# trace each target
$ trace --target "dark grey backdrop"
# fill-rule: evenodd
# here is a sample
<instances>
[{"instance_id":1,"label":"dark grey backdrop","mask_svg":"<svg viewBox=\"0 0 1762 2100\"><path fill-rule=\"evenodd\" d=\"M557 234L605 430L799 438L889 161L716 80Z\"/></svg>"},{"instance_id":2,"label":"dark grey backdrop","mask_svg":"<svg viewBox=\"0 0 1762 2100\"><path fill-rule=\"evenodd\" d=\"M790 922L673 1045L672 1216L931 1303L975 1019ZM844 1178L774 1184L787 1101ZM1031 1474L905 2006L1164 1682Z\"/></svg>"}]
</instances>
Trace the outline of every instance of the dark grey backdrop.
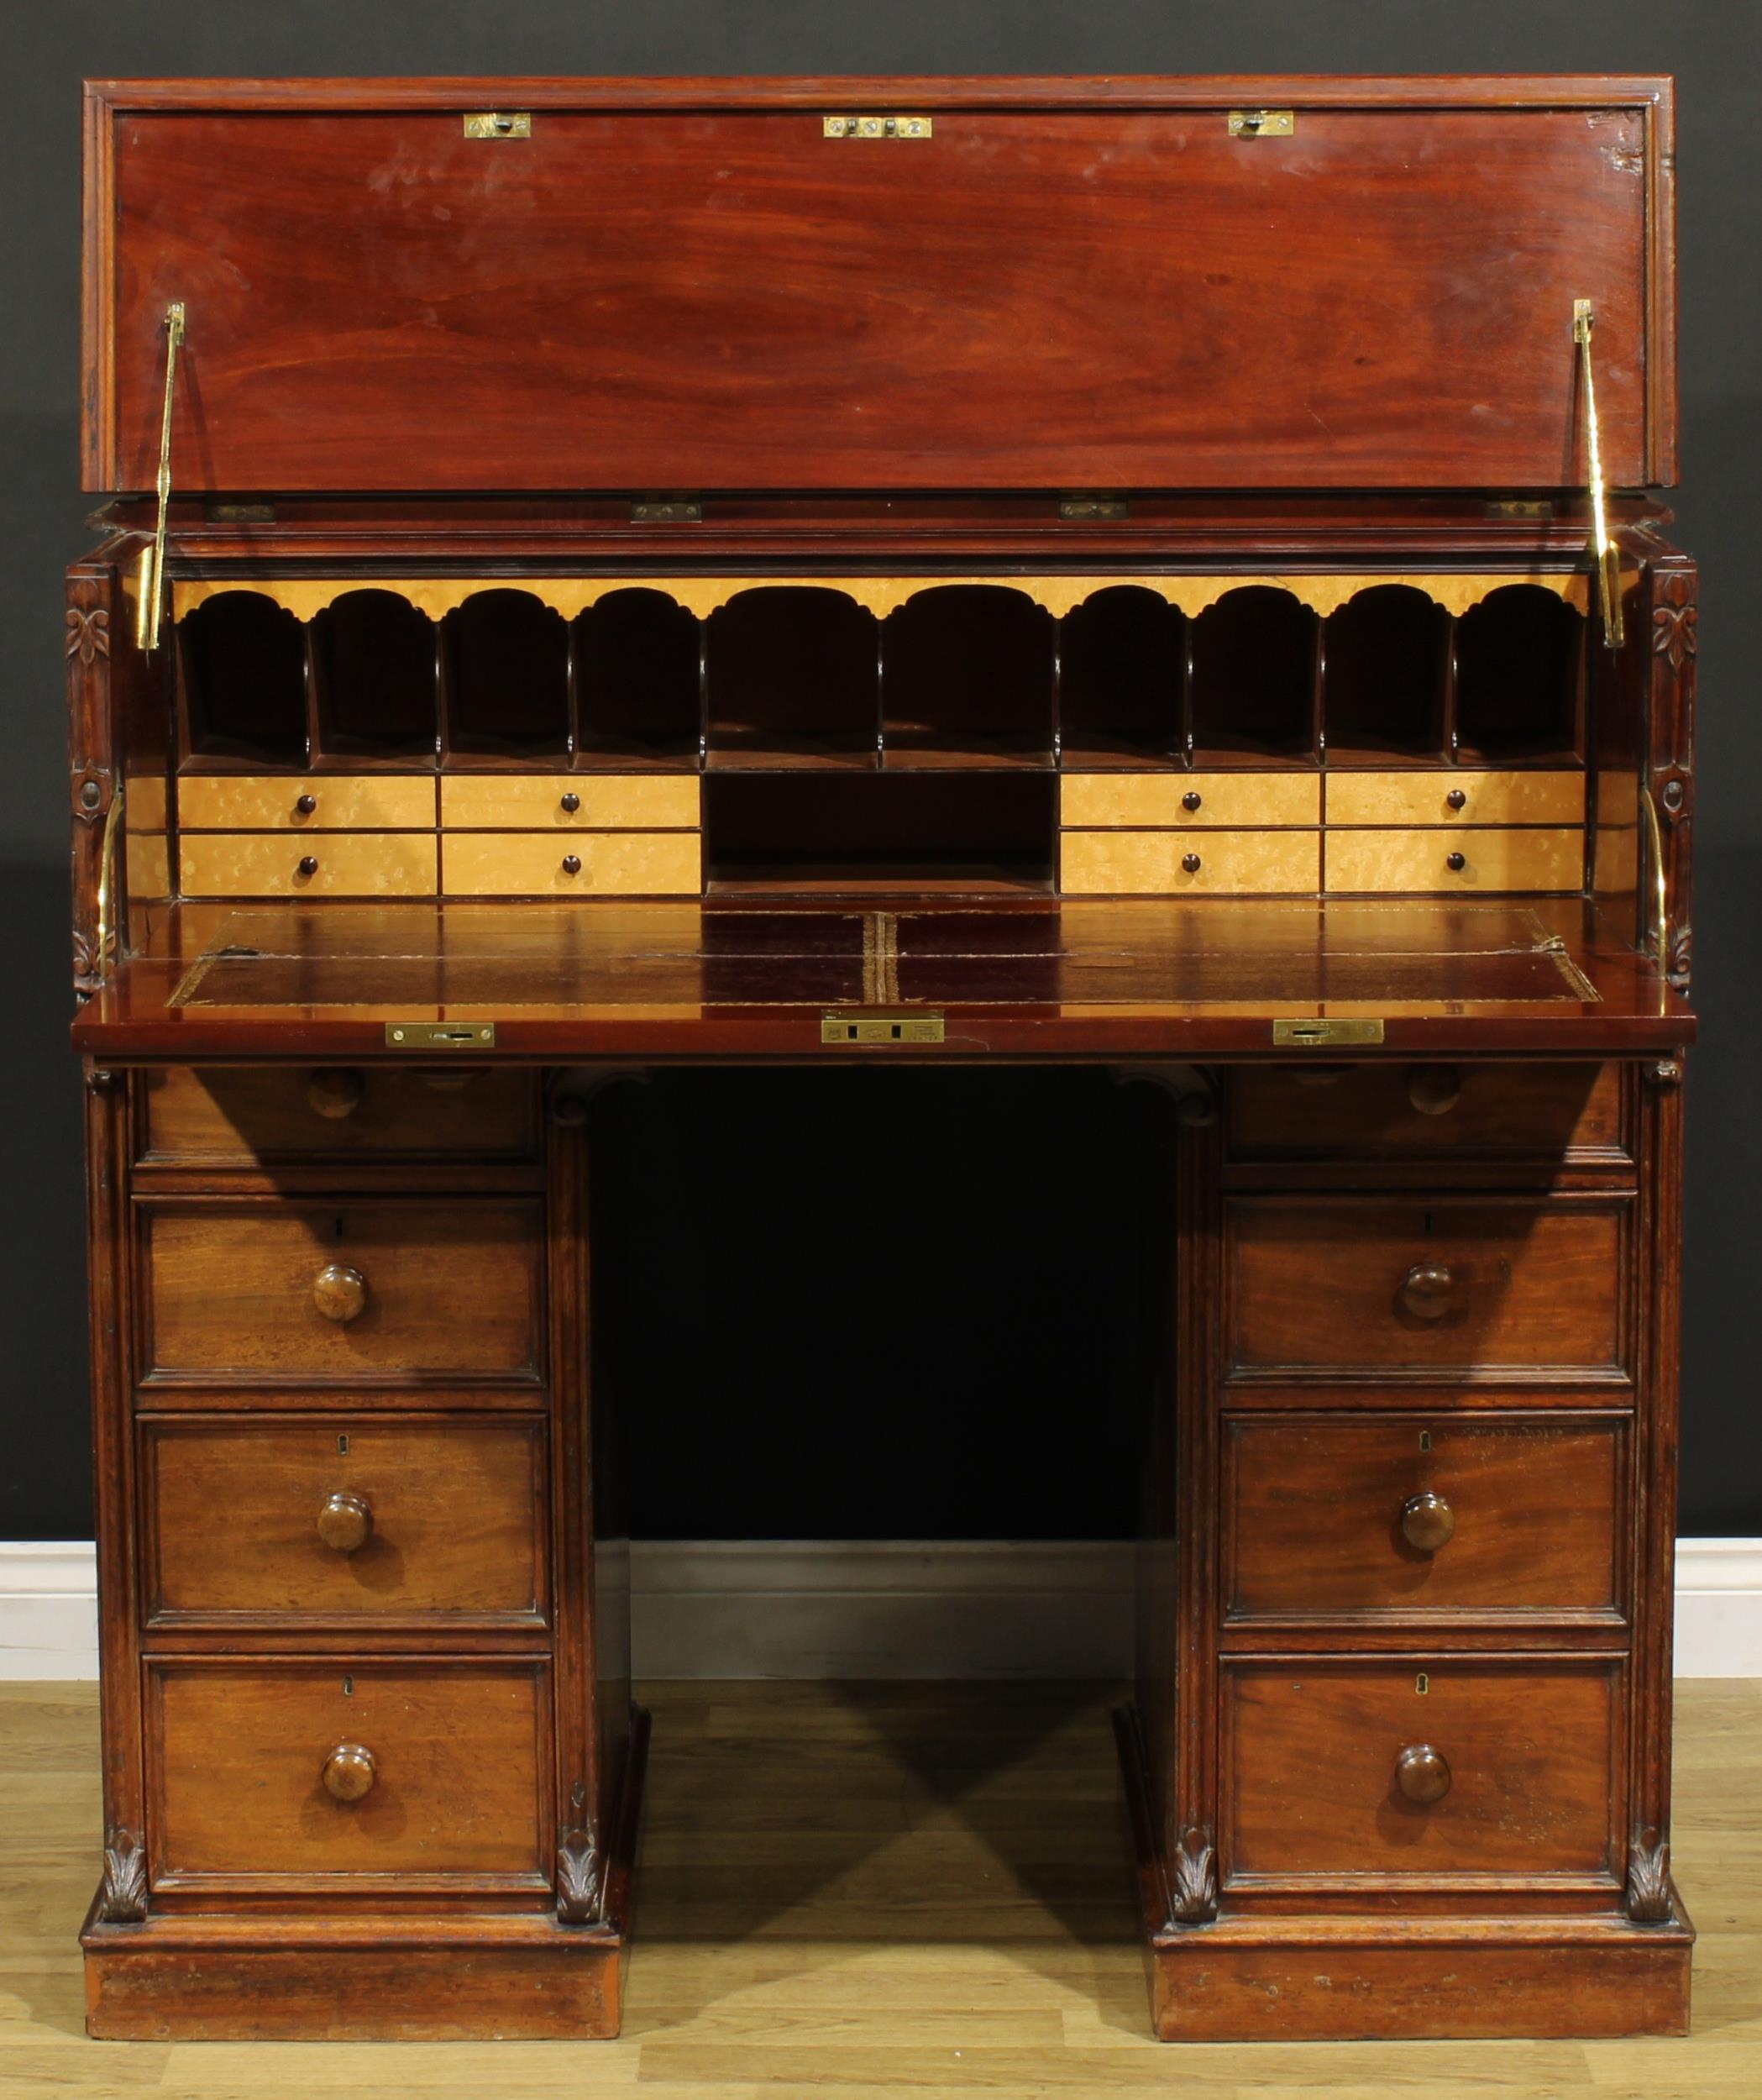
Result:
<instances>
[{"instance_id":1,"label":"dark grey backdrop","mask_svg":"<svg viewBox=\"0 0 1762 2100\"><path fill-rule=\"evenodd\" d=\"M1632 0L1491 0L1452 10L1395 0L3 0L0 76L11 81L1 134L0 734L3 734L5 1005L0 1033L8 1243L0 1263L0 1539L82 1537L90 1525L76 1074L64 1046L69 984L60 569L85 543L76 470L79 80L85 75L1675 71L1680 85L1683 475L1679 533L1703 561L1696 961L1705 1034L1691 1068L1683 1529L1696 1533L1762 1533L1762 1410L1752 1348L1762 1146L1751 1068L1762 1032L1762 721L1742 661L1762 606L1758 354L1762 332L1762 159L1754 103L1762 71L1762 13L1738 0L1675 10ZM895 1074L866 1090L854 1192L881 1209L887 1257L863 1326L791 1319L840 1273L821 1205L853 1193L831 1147L849 1154L852 1096L747 1082L737 1140L698 1080L674 1080L632 1113L622 1143L637 1185L660 1186L723 1231L673 1239L664 1274L632 1244L632 1289L668 1347L649 1368L637 1439L637 1521L647 1534L1106 1535L1127 1521L1130 1443L1097 1307L1119 1247L1105 1232L1029 1231L1055 1207L1111 1204L1106 1143L1114 1111L1088 1079L1011 1084L993 1099ZM927 1212L938 1222L918 1256L905 1238ZM899 1462L926 1436L942 1465ZM957 1427L978 1395L985 1435Z\"/></svg>"}]
</instances>

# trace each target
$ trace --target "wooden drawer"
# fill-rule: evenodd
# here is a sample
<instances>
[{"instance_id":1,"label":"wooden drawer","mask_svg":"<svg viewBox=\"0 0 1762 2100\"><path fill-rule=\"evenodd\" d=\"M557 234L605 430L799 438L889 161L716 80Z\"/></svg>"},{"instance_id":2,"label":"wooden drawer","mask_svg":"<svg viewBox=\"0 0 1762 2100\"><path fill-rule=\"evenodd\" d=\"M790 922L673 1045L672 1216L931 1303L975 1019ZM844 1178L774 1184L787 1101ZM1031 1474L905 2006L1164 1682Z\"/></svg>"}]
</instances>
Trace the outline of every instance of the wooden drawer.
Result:
<instances>
[{"instance_id":1,"label":"wooden drawer","mask_svg":"<svg viewBox=\"0 0 1762 2100\"><path fill-rule=\"evenodd\" d=\"M446 774L440 783L440 817L446 827L503 830L537 827L569 829L657 830L698 827L700 821L699 781L695 775L509 774Z\"/></svg>"},{"instance_id":2,"label":"wooden drawer","mask_svg":"<svg viewBox=\"0 0 1762 2100\"><path fill-rule=\"evenodd\" d=\"M1321 780L1318 773L1233 771L1196 773L1167 770L1135 773L1063 774L1061 782L1061 822L1072 827L1169 827L1188 828L1318 826L1321 818Z\"/></svg>"},{"instance_id":3,"label":"wooden drawer","mask_svg":"<svg viewBox=\"0 0 1762 2100\"><path fill-rule=\"evenodd\" d=\"M1319 884L1319 833L1313 831L1215 831L1201 837L1168 831L1067 831L1061 837L1061 890L1067 895L1280 894L1314 893ZM1198 864L1191 869L1183 864L1190 858Z\"/></svg>"},{"instance_id":4,"label":"wooden drawer","mask_svg":"<svg viewBox=\"0 0 1762 2100\"><path fill-rule=\"evenodd\" d=\"M185 897L325 896L372 897L433 895L437 885L436 838L433 832L350 832L298 841L268 835L184 833L179 842L180 892Z\"/></svg>"},{"instance_id":5,"label":"wooden drawer","mask_svg":"<svg viewBox=\"0 0 1762 2100\"><path fill-rule=\"evenodd\" d=\"M543 832L448 832L443 845L443 883L446 895L697 895L702 886L700 834L692 832L586 833L562 841Z\"/></svg>"},{"instance_id":6,"label":"wooden drawer","mask_svg":"<svg viewBox=\"0 0 1762 2100\"><path fill-rule=\"evenodd\" d=\"M431 774L406 776L387 774L243 776L181 775L176 785L180 828L223 832L433 829L436 820L436 777Z\"/></svg>"},{"instance_id":7,"label":"wooden drawer","mask_svg":"<svg viewBox=\"0 0 1762 2100\"><path fill-rule=\"evenodd\" d=\"M1620 1068L1615 1064L1359 1064L1291 1068L1243 1067L1228 1075L1230 1148L1237 1158L1449 1159L1622 1160Z\"/></svg>"},{"instance_id":8,"label":"wooden drawer","mask_svg":"<svg viewBox=\"0 0 1762 2100\"><path fill-rule=\"evenodd\" d=\"M1338 830L1330 827L1327 833L1327 889L1329 893L1446 893L1462 890L1541 893L1576 892L1583 885L1584 837L1581 829L1466 828L1447 834L1437 830Z\"/></svg>"},{"instance_id":9,"label":"wooden drawer","mask_svg":"<svg viewBox=\"0 0 1762 2100\"><path fill-rule=\"evenodd\" d=\"M329 1893L367 1892L387 1879L532 1887L545 1883L554 1832L545 1798L550 1738L548 1669L541 1662L352 1665L148 1662L145 1714L154 1887L315 1884ZM333 1798L323 1776L334 1752L349 1746L367 1756L343 1761L371 1782L358 1799Z\"/></svg>"},{"instance_id":10,"label":"wooden drawer","mask_svg":"<svg viewBox=\"0 0 1762 2100\"><path fill-rule=\"evenodd\" d=\"M1360 1660L1322 1658L1226 1662L1222 1672L1220 1760L1225 1799L1222 1866L1225 1883L1348 1882L1374 1906L1379 1883L1392 1888L1463 1877L1557 1877L1613 1886L1625 1796L1621 1658L1453 1661L1422 1656ZM1431 1801L1412 1798L1402 1786L1403 1756L1429 1747L1447 1767L1447 1791ZM1409 1786L1430 1768L1428 1760L1408 1761Z\"/></svg>"},{"instance_id":11,"label":"wooden drawer","mask_svg":"<svg viewBox=\"0 0 1762 2100\"><path fill-rule=\"evenodd\" d=\"M1391 827L1472 824L1581 826L1586 814L1586 775L1581 772L1435 769L1378 772L1329 771L1326 785L1326 811L1329 825ZM1460 806L1452 804L1451 795L1461 796Z\"/></svg>"},{"instance_id":12,"label":"wooden drawer","mask_svg":"<svg viewBox=\"0 0 1762 2100\"><path fill-rule=\"evenodd\" d=\"M150 1375L218 1374L294 1381L405 1383L424 1374L535 1378L541 1359L542 1210L537 1201L455 1199L446 1202L378 1199L327 1203L154 1201L141 1205L145 1258L144 1367Z\"/></svg>"},{"instance_id":13,"label":"wooden drawer","mask_svg":"<svg viewBox=\"0 0 1762 2100\"><path fill-rule=\"evenodd\" d=\"M149 1626L254 1624L296 1632L314 1626L542 1626L548 1612L545 1508L545 1420L540 1417L394 1421L348 1415L300 1420L147 1418L141 1425L144 1591Z\"/></svg>"},{"instance_id":14,"label":"wooden drawer","mask_svg":"<svg viewBox=\"0 0 1762 2100\"><path fill-rule=\"evenodd\" d=\"M1621 1419L1486 1414L1316 1415L1240 1414L1225 1421L1223 1573L1225 1618L1235 1623L1389 1617L1485 1619L1576 1614L1616 1618L1622 1589L1617 1513L1622 1507L1625 1432Z\"/></svg>"},{"instance_id":15,"label":"wooden drawer","mask_svg":"<svg viewBox=\"0 0 1762 2100\"><path fill-rule=\"evenodd\" d=\"M1487 1370L1610 1378L1625 1364L1626 1205L1618 1200L1520 1203L1459 1198L1398 1203L1239 1197L1228 1203L1229 1362L1236 1371L1382 1371L1429 1378Z\"/></svg>"},{"instance_id":16,"label":"wooden drawer","mask_svg":"<svg viewBox=\"0 0 1762 2100\"><path fill-rule=\"evenodd\" d=\"M281 1159L437 1156L450 1158L531 1158L537 1145L535 1084L530 1073L486 1068L222 1068L160 1067L140 1074L141 1156L145 1162L250 1163Z\"/></svg>"}]
</instances>

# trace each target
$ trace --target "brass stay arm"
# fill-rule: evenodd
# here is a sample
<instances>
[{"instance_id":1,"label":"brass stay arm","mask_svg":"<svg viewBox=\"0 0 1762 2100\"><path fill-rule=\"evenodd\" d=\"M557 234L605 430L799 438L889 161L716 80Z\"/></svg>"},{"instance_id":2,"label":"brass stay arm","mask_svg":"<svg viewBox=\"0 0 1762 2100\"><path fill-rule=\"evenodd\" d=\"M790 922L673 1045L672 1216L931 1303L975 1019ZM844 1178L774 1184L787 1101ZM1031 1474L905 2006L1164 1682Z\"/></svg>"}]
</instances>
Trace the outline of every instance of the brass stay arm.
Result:
<instances>
[{"instance_id":1,"label":"brass stay arm","mask_svg":"<svg viewBox=\"0 0 1762 2100\"><path fill-rule=\"evenodd\" d=\"M1581 387L1586 423L1589 490L1592 517L1592 550L1598 579L1599 601L1605 647L1618 650L1623 644L1623 633L1618 554L1608 538L1599 424L1595 397L1592 351L1594 312L1591 301L1577 298L1574 302L1573 336L1579 350Z\"/></svg>"},{"instance_id":2,"label":"brass stay arm","mask_svg":"<svg viewBox=\"0 0 1762 2100\"><path fill-rule=\"evenodd\" d=\"M170 461L176 367L185 333L185 306L180 300L167 306L165 319L167 343L159 463L156 480L157 518L154 543L141 556L137 615L137 644L149 654L158 646L164 596L164 571L168 511L171 485Z\"/></svg>"}]
</instances>

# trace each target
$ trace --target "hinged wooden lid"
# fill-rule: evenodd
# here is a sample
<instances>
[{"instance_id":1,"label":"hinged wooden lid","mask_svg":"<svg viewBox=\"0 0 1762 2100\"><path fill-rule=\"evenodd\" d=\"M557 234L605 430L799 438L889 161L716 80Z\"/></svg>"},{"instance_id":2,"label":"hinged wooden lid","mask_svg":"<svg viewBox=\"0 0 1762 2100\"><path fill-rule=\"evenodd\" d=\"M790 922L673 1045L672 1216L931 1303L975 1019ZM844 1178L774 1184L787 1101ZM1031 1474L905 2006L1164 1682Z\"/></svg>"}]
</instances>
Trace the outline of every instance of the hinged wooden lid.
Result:
<instances>
[{"instance_id":1,"label":"hinged wooden lid","mask_svg":"<svg viewBox=\"0 0 1762 2100\"><path fill-rule=\"evenodd\" d=\"M1572 324L1575 299L1592 302L1604 474L1617 486L1672 481L1675 446L1670 87L1665 80L1468 80L176 82L105 84L88 89L84 469L88 490L144 491L158 470L166 306L181 300L187 318L172 427L172 479L183 491L757 491L1552 488L1581 486L1586 469Z\"/></svg>"}]
</instances>

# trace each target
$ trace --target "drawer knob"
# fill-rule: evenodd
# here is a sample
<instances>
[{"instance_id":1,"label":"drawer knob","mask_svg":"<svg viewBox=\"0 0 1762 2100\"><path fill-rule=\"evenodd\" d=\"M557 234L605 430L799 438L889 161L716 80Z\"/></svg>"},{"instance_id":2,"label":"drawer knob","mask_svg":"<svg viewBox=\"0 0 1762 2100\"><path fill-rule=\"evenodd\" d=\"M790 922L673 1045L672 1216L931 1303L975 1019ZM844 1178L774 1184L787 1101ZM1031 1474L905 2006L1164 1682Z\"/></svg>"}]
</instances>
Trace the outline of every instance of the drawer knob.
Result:
<instances>
[{"instance_id":1,"label":"drawer knob","mask_svg":"<svg viewBox=\"0 0 1762 2100\"><path fill-rule=\"evenodd\" d=\"M1202 806L1202 798L1199 793L1194 790L1189 790L1182 797L1182 807L1189 813L1197 812Z\"/></svg>"},{"instance_id":2,"label":"drawer knob","mask_svg":"<svg viewBox=\"0 0 1762 2100\"><path fill-rule=\"evenodd\" d=\"M327 1792L339 1803L354 1803L364 1798L375 1784L376 1762L370 1750L359 1744L341 1743L331 1751L322 1768L322 1780Z\"/></svg>"},{"instance_id":3,"label":"drawer knob","mask_svg":"<svg viewBox=\"0 0 1762 2100\"><path fill-rule=\"evenodd\" d=\"M1452 872L1460 874L1466 867L1466 856L1459 851L1454 851L1446 855L1446 866Z\"/></svg>"},{"instance_id":4,"label":"drawer knob","mask_svg":"<svg viewBox=\"0 0 1762 2100\"><path fill-rule=\"evenodd\" d=\"M1453 811L1460 811L1466 806L1467 798L1465 790L1459 787L1450 790L1445 798L1447 805Z\"/></svg>"},{"instance_id":5,"label":"drawer knob","mask_svg":"<svg viewBox=\"0 0 1762 2100\"><path fill-rule=\"evenodd\" d=\"M314 813L317 806L316 796L309 792L299 795L294 806L295 813L301 816L308 816Z\"/></svg>"},{"instance_id":6,"label":"drawer knob","mask_svg":"<svg viewBox=\"0 0 1762 2100\"><path fill-rule=\"evenodd\" d=\"M319 864L317 858L312 854L302 857L297 864L296 874L300 878L309 879L317 872Z\"/></svg>"},{"instance_id":7,"label":"drawer knob","mask_svg":"<svg viewBox=\"0 0 1762 2100\"><path fill-rule=\"evenodd\" d=\"M1450 1269L1440 1263L1416 1263L1408 1268L1398 1292L1402 1305L1413 1317L1425 1320L1440 1320L1451 1308L1454 1281Z\"/></svg>"},{"instance_id":8,"label":"drawer knob","mask_svg":"<svg viewBox=\"0 0 1762 2100\"><path fill-rule=\"evenodd\" d=\"M1181 864L1184 871L1190 874L1198 874L1202 865L1200 855L1192 853L1184 853Z\"/></svg>"},{"instance_id":9,"label":"drawer knob","mask_svg":"<svg viewBox=\"0 0 1762 2100\"><path fill-rule=\"evenodd\" d=\"M1400 1753L1396 1764L1396 1782L1400 1792L1408 1799L1419 1804L1431 1804L1441 1799L1450 1791L1452 1777L1450 1767L1443 1754L1429 1744L1407 1746Z\"/></svg>"},{"instance_id":10,"label":"drawer knob","mask_svg":"<svg viewBox=\"0 0 1762 2100\"><path fill-rule=\"evenodd\" d=\"M1407 1076L1407 1093L1411 1106L1419 1114L1435 1116L1445 1114L1455 1107L1460 1097L1462 1082L1459 1068L1446 1065L1421 1065L1410 1068Z\"/></svg>"},{"instance_id":11,"label":"drawer knob","mask_svg":"<svg viewBox=\"0 0 1762 2100\"><path fill-rule=\"evenodd\" d=\"M578 794L573 791L564 793L560 799L560 806L564 812L572 815L579 811L580 806L580 799Z\"/></svg>"},{"instance_id":12,"label":"drawer knob","mask_svg":"<svg viewBox=\"0 0 1762 2100\"><path fill-rule=\"evenodd\" d=\"M346 1324L356 1319L364 1308L367 1294L366 1280L359 1270L348 1264L332 1263L322 1268L313 1279L312 1292L314 1306L323 1316L338 1324Z\"/></svg>"},{"instance_id":13,"label":"drawer knob","mask_svg":"<svg viewBox=\"0 0 1762 2100\"><path fill-rule=\"evenodd\" d=\"M564 873L572 876L579 873L581 864L580 858L573 853L563 857L561 864Z\"/></svg>"},{"instance_id":14,"label":"drawer knob","mask_svg":"<svg viewBox=\"0 0 1762 2100\"><path fill-rule=\"evenodd\" d=\"M1422 1553L1432 1554L1442 1548L1454 1536L1455 1514L1446 1498L1429 1489L1410 1496L1403 1505L1400 1523L1403 1534L1408 1544Z\"/></svg>"},{"instance_id":15,"label":"drawer knob","mask_svg":"<svg viewBox=\"0 0 1762 2100\"><path fill-rule=\"evenodd\" d=\"M344 1068L315 1069L309 1080L307 1092L308 1102L316 1114L328 1120L340 1120L353 1115L359 1107L364 1094L364 1077L359 1070Z\"/></svg>"},{"instance_id":16,"label":"drawer knob","mask_svg":"<svg viewBox=\"0 0 1762 2100\"><path fill-rule=\"evenodd\" d=\"M371 1509L366 1499L353 1493L338 1492L328 1496L320 1508L317 1520L317 1531L323 1546L345 1556L354 1552L365 1544L374 1528Z\"/></svg>"}]
</instances>

